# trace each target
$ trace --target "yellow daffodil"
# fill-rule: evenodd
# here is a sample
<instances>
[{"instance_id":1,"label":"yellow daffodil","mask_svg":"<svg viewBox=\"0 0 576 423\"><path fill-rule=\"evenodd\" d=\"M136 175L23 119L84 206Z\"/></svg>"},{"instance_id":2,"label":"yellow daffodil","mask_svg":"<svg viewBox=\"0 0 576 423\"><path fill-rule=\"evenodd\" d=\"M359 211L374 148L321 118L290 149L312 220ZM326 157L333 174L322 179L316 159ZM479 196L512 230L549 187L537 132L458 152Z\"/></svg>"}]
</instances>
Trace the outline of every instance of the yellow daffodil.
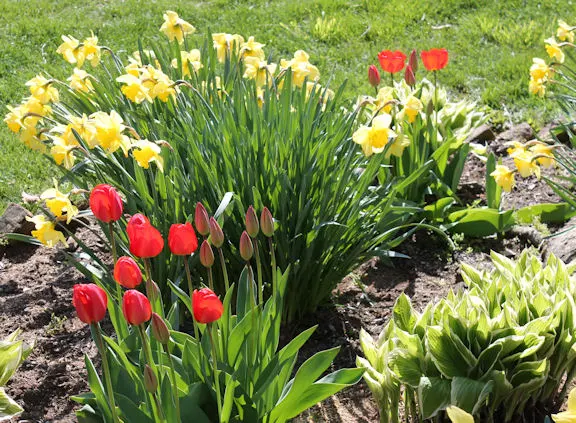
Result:
<instances>
[{"instance_id":1,"label":"yellow daffodil","mask_svg":"<svg viewBox=\"0 0 576 423\"><path fill-rule=\"evenodd\" d=\"M545 95L546 89L546 85L544 80L530 78L529 85L529 90L531 94L536 95L542 97Z\"/></svg>"},{"instance_id":2,"label":"yellow daffodil","mask_svg":"<svg viewBox=\"0 0 576 423\"><path fill-rule=\"evenodd\" d=\"M423 109L423 104L419 99L412 95L411 95L405 100L404 106L402 110L399 114L399 118L402 119L406 116L409 123L413 123L418 115Z\"/></svg>"},{"instance_id":3,"label":"yellow daffodil","mask_svg":"<svg viewBox=\"0 0 576 423\"><path fill-rule=\"evenodd\" d=\"M71 64L76 64L78 61L80 41L75 38L69 35L68 36L62 35L63 42L58 48L56 52L59 54L61 54L66 61Z\"/></svg>"},{"instance_id":4,"label":"yellow daffodil","mask_svg":"<svg viewBox=\"0 0 576 423\"><path fill-rule=\"evenodd\" d=\"M78 68L74 68L73 73L66 81L70 81L70 86L73 90L87 93L94 90L91 80L92 76L87 72L83 70Z\"/></svg>"},{"instance_id":5,"label":"yellow daffodil","mask_svg":"<svg viewBox=\"0 0 576 423\"><path fill-rule=\"evenodd\" d=\"M576 388L573 388L569 394L567 411L561 412L557 414L552 414L552 420L556 423L576 423Z\"/></svg>"},{"instance_id":6,"label":"yellow daffodil","mask_svg":"<svg viewBox=\"0 0 576 423\"><path fill-rule=\"evenodd\" d=\"M88 144L89 148L95 148L98 144L95 134L95 129L90 119L84 114L81 117L69 115L67 118L69 122L67 125L59 125L53 128L52 132L59 133L68 145L78 146L79 142L74 133L75 131L82 140Z\"/></svg>"},{"instance_id":7,"label":"yellow daffodil","mask_svg":"<svg viewBox=\"0 0 576 423\"><path fill-rule=\"evenodd\" d=\"M73 205L70 200L69 194L65 194L59 191L57 181L54 180L55 187L44 191L41 195L41 199L45 200L46 205L53 214L60 219L65 218L68 225L71 222L72 218L78 214L78 208Z\"/></svg>"},{"instance_id":8,"label":"yellow daffodil","mask_svg":"<svg viewBox=\"0 0 576 423\"><path fill-rule=\"evenodd\" d=\"M501 165L497 165L494 171L490 174L495 180L496 184L502 188L506 192L510 192L515 185L514 172L510 170L507 166Z\"/></svg>"},{"instance_id":9,"label":"yellow daffodil","mask_svg":"<svg viewBox=\"0 0 576 423\"><path fill-rule=\"evenodd\" d=\"M42 153L46 153L47 151L46 145L42 142L41 138L45 138L43 134L38 132L37 128L31 124L27 126L23 126L21 131L19 135L22 142L29 148L33 150L38 151Z\"/></svg>"},{"instance_id":10,"label":"yellow daffodil","mask_svg":"<svg viewBox=\"0 0 576 423\"><path fill-rule=\"evenodd\" d=\"M57 89L53 85L53 81L46 79L43 75L38 75L32 79L27 81L25 85L29 87L31 95L39 100L42 104L46 104L50 102L59 102L59 94Z\"/></svg>"},{"instance_id":11,"label":"yellow daffodil","mask_svg":"<svg viewBox=\"0 0 576 423\"><path fill-rule=\"evenodd\" d=\"M159 170L163 173L163 167L164 161L160 154L161 153L161 149L159 145L153 142L146 140L140 140L135 142L132 146L135 150L133 150L133 154L134 158L143 169L148 169L151 162L155 162Z\"/></svg>"},{"instance_id":12,"label":"yellow daffodil","mask_svg":"<svg viewBox=\"0 0 576 423\"><path fill-rule=\"evenodd\" d=\"M255 57L261 60L265 60L265 54L263 48L265 45L255 41L254 37L250 36L247 41L242 44L240 49L240 53L244 58L251 57Z\"/></svg>"},{"instance_id":13,"label":"yellow daffodil","mask_svg":"<svg viewBox=\"0 0 576 423\"><path fill-rule=\"evenodd\" d=\"M166 11L163 16L164 22L159 30L167 36L170 41L177 40L179 44L182 44L185 36L193 33L197 30L195 27L186 21L180 18L176 12L172 11Z\"/></svg>"},{"instance_id":14,"label":"yellow daffodil","mask_svg":"<svg viewBox=\"0 0 576 423\"><path fill-rule=\"evenodd\" d=\"M509 155L514 159L514 163L519 172L521 176L525 178L533 174L540 178L540 169L535 160L533 160L534 156L532 152L526 151L519 151Z\"/></svg>"},{"instance_id":15,"label":"yellow daffodil","mask_svg":"<svg viewBox=\"0 0 576 423\"><path fill-rule=\"evenodd\" d=\"M526 145L517 141L514 141L510 143L506 143L505 145L510 145L510 146L507 150L508 155L513 155L522 152L526 152Z\"/></svg>"},{"instance_id":16,"label":"yellow daffodil","mask_svg":"<svg viewBox=\"0 0 576 423\"><path fill-rule=\"evenodd\" d=\"M62 243L66 248L68 245L65 238L63 233L55 229L54 222L48 221L44 215L38 215L33 217L26 217L26 220L34 223L36 230L32 231L32 236L39 240L43 244L49 247L55 247L58 243Z\"/></svg>"},{"instance_id":17,"label":"yellow daffodil","mask_svg":"<svg viewBox=\"0 0 576 423\"><path fill-rule=\"evenodd\" d=\"M125 74L116 78L116 81L124 84L121 89L122 92L128 99L137 104L139 104L146 100L151 102L152 100L149 93L149 88L143 85L141 79L131 74Z\"/></svg>"},{"instance_id":18,"label":"yellow daffodil","mask_svg":"<svg viewBox=\"0 0 576 423\"><path fill-rule=\"evenodd\" d=\"M244 39L241 35L237 34L216 33L212 35L214 48L216 49L218 61L222 63L224 62L228 53L238 53L240 49L240 46L244 44Z\"/></svg>"},{"instance_id":19,"label":"yellow daffodil","mask_svg":"<svg viewBox=\"0 0 576 423\"><path fill-rule=\"evenodd\" d=\"M545 40L546 45L545 46L547 52L550 58L556 59L554 60L559 63L563 63L565 59L565 55L560 45L556 41L554 37L552 37Z\"/></svg>"},{"instance_id":20,"label":"yellow daffodil","mask_svg":"<svg viewBox=\"0 0 576 423\"><path fill-rule=\"evenodd\" d=\"M7 106L9 113L5 116L4 120L11 131L17 133L25 126L36 126L42 117L49 115L52 111L51 107L40 102L38 98L31 96L24 100L20 105L15 107Z\"/></svg>"},{"instance_id":21,"label":"yellow daffodil","mask_svg":"<svg viewBox=\"0 0 576 423\"><path fill-rule=\"evenodd\" d=\"M354 142L361 145L361 146L366 157L370 156L375 153L379 153L383 151L390 139L396 135L390 128L390 126L392 119L390 115L386 114L382 114L375 117L372 121L372 126L362 126L354 133L352 138Z\"/></svg>"},{"instance_id":22,"label":"yellow daffodil","mask_svg":"<svg viewBox=\"0 0 576 423\"><path fill-rule=\"evenodd\" d=\"M306 87L306 99L307 102L311 95L312 95L319 91L320 93L319 101L322 102L322 110L325 111L327 101L333 99L335 95L334 91L330 89L324 88L316 82L308 81Z\"/></svg>"},{"instance_id":23,"label":"yellow daffodil","mask_svg":"<svg viewBox=\"0 0 576 423\"><path fill-rule=\"evenodd\" d=\"M55 162L59 165L63 165L67 169L71 169L74 165L75 161L75 157L73 151L77 146L68 144L62 137L54 136L52 137L53 143L50 152Z\"/></svg>"},{"instance_id":24,"label":"yellow daffodil","mask_svg":"<svg viewBox=\"0 0 576 423\"><path fill-rule=\"evenodd\" d=\"M98 144L109 153L113 153L120 148L123 150L125 156L128 156L128 151L131 145L130 140L123 132L125 128L122 117L114 111L111 111L110 115L104 112L96 112L90 116L93 126L93 135L96 139Z\"/></svg>"},{"instance_id":25,"label":"yellow daffodil","mask_svg":"<svg viewBox=\"0 0 576 423\"><path fill-rule=\"evenodd\" d=\"M548 156L546 157L540 157L536 159L536 162L546 168L553 166L555 162L554 157L553 151L554 147L550 145L538 142L534 145L530 147L530 152L535 155Z\"/></svg>"},{"instance_id":26,"label":"yellow daffodil","mask_svg":"<svg viewBox=\"0 0 576 423\"><path fill-rule=\"evenodd\" d=\"M574 43L574 32L573 32L575 28L568 25L565 21L559 19L558 23L558 27L556 35L560 41L567 41L571 43Z\"/></svg>"},{"instance_id":27,"label":"yellow daffodil","mask_svg":"<svg viewBox=\"0 0 576 423\"><path fill-rule=\"evenodd\" d=\"M23 121L22 121L24 117L27 112L25 108L20 105L15 107L7 106L9 112L5 115L4 121L7 125L10 130L15 133L18 133L23 126Z\"/></svg>"},{"instance_id":28,"label":"yellow daffodil","mask_svg":"<svg viewBox=\"0 0 576 423\"><path fill-rule=\"evenodd\" d=\"M299 50L295 52L293 59L289 60L282 59L280 65L281 69L286 70L290 68L292 72L292 82L297 87L301 87L306 79L313 82L319 79L320 75L317 67L313 65L309 62L309 56L304 50Z\"/></svg>"},{"instance_id":29,"label":"yellow daffodil","mask_svg":"<svg viewBox=\"0 0 576 423\"><path fill-rule=\"evenodd\" d=\"M403 134L398 134L398 135L391 145L386 153L386 156L389 157L390 155L398 157L402 157L405 148L410 146L410 138Z\"/></svg>"},{"instance_id":30,"label":"yellow daffodil","mask_svg":"<svg viewBox=\"0 0 576 423\"><path fill-rule=\"evenodd\" d=\"M530 75L532 79L544 81L548 79L550 75L551 71L549 67L543 59L537 58L533 58L533 63L530 69Z\"/></svg>"},{"instance_id":31,"label":"yellow daffodil","mask_svg":"<svg viewBox=\"0 0 576 423\"><path fill-rule=\"evenodd\" d=\"M474 423L474 419L472 415L461 409L455 406L450 406L445 409L452 423Z\"/></svg>"},{"instance_id":32,"label":"yellow daffodil","mask_svg":"<svg viewBox=\"0 0 576 423\"><path fill-rule=\"evenodd\" d=\"M98 38L92 34L91 37L86 38L83 42L80 48L80 52L77 58L78 62L78 67L82 67L84 61L89 61L92 67L96 67L100 61L100 46L98 46Z\"/></svg>"},{"instance_id":33,"label":"yellow daffodil","mask_svg":"<svg viewBox=\"0 0 576 423\"><path fill-rule=\"evenodd\" d=\"M189 52L185 51L181 51L182 74L184 78L191 75L190 69L190 65L195 73L204 66L201 62L201 55L200 50L194 49ZM177 59L172 59L171 65L174 69L178 68L178 63Z\"/></svg>"},{"instance_id":34,"label":"yellow daffodil","mask_svg":"<svg viewBox=\"0 0 576 423\"><path fill-rule=\"evenodd\" d=\"M272 82L273 76L276 70L277 65L273 63L268 64L265 60L261 60L256 57L249 56L245 58L244 62L245 64L245 71L243 77L249 79L255 79L256 85L260 87L268 84L269 86Z\"/></svg>"},{"instance_id":35,"label":"yellow daffodil","mask_svg":"<svg viewBox=\"0 0 576 423\"><path fill-rule=\"evenodd\" d=\"M169 97L176 95L176 90L174 86L174 82L161 70L150 65L148 65L141 69L141 76L140 78L144 86L149 89L149 94L152 99L159 98L162 102L167 102Z\"/></svg>"},{"instance_id":36,"label":"yellow daffodil","mask_svg":"<svg viewBox=\"0 0 576 423\"><path fill-rule=\"evenodd\" d=\"M375 108L375 112L381 113L385 113L389 114L393 106L395 98L394 97L394 89L391 87L382 87L378 92L375 103L374 102Z\"/></svg>"}]
</instances>

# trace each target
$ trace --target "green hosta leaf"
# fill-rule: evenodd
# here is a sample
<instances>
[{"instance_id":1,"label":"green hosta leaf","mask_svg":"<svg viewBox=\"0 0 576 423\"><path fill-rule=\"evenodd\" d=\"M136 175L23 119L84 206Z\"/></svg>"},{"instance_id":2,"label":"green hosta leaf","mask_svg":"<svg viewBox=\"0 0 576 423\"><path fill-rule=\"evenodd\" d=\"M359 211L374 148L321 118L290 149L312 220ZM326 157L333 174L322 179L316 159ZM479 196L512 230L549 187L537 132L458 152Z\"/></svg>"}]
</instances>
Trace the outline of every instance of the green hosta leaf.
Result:
<instances>
[{"instance_id":1,"label":"green hosta leaf","mask_svg":"<svg viewBox=\"0 0 576 423\"><path fill-rule=\"evenodd\" d=\"M403 293L398 297L395 305L393 309L393 318L395 323L397 327L409 333L412 333L416 319L411 303L408 297Z\"/></svg>"},{"instance_id":2,"label":"green hosta leaf","mask_svg":"<svg viewBox=\"0 0 576 423\"><path fill-rule=\"evenodd\" d=\"M4 388L0 387L0 420L10 419L11 418L20 415L24 410L17 403L6 394Z\"/></svg>"},{"instance_id":3,"label":"green hosta leaf","mask_svg":"<svg viewBox=\"0 0 576 423\"><path fill-rule=\"evenodd\" d=\"M422 414L422 418L427 419L436 416L438 412L444 409L450 402L451 383L449 380L436 377L429 378L427 377L422 377L418 386L418 396L420 411Z\"/></svg>"},{"instance_id":4,"label":"green hosta leaf","mask_svg":"<svg viewBox=\"0 0 576 423\"><path fill-rule=\"evenodd\" d=\"M419 385L423 372L421 369L419 359L411 354L406 350L397 348L391 352L388 364L390 369L402 383L406 384L416 389Z\"/></svg>"},{"instance_id":5,"label":"green hosta leaf","mask_svg":"<svg viewBox=\"0 0 576 423\"><path fill-rule=\"evenodd\" d=\"M473 357L469 351L464 356L461 351L461 344L457 347L453 339L439 326L429 326L426 339L428 349L431 355L432 360L442 374L446 377L450 378L458 376L467 376L470 366L467 362ZM476 364L473 361L472 366Z\"/></svg>"},{"instance_id":6,"label":"green hosta leaf","mask_svg":"<svg viewBox=\"0 0 576 423\"><path fill-rule=\"evenodd\" d=\"M104 422L100 415L98 415L92 407L88 405L84 405L80 410L76 411L76 416L79 423L104 423Z\"/></svg>"},{"instance_id":7,"label":"green hosta leaf","mask_svg":"<svg viewBox=\"0 0 576 423\"><path fill-rule=\"evenodd\" d=\"M483 382L461 377L456 377L452 379L451 388L451 404L456 406L474 415L475 415L484 404L489 394L492 392L494 383L493 381Z\"/></svg>"}]
</instances>

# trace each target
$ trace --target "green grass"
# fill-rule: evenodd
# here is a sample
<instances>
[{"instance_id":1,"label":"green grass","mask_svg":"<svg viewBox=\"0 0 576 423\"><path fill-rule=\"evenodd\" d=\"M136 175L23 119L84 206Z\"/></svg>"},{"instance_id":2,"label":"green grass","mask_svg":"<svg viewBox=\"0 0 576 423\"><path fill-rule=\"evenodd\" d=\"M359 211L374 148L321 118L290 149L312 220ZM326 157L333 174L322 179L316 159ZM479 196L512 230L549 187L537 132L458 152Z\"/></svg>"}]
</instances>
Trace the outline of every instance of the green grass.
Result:
<instances>
[{"instance_id":1,"label":"green grass","mask_svg":"<svg viewBox=\"0 0 576 423\"><path fill-rule=\"evenodd\" d=\"M72 69L55 52L63 33L83 39L92 30L98 35L101 44L129 53L136 50L138 38L157 38L163 36L158 32L164 10L173 9L203 32L209 28L214 32L229 32L255 36L257 40L267 44L266 51L276 59L290 56L296 49L305 49L311 56L311 61L319 66L323 83L337 84L348 78L347 94L351 99L358 94L372 92L366 80L367 65L377 62L376 53L387 48L405 50L444 47L450 51L450 63L439 79L456 95L467 96L502 112L500 116L514 121L527 120L538 125L558 112L548 102L528 95L528 70L533 56L544 56L543 40L554 33L558 17L570 21L576 15L572 2L521 0L508 1L444 0L440 1L418 0L312 0L297 2L291 0L213 1L156 1L120 0L80 2L73 0L0 1L0 52L0 110L5 114L5 104L17 104L26 93L23 83L39 72L48 71L56 77L66 78ZM38 192L48 185L56 171L49 161L23 147L5 126L0 127L0 212L11 201L18 201L21 191Z\"/></svg>"}]
</instances>

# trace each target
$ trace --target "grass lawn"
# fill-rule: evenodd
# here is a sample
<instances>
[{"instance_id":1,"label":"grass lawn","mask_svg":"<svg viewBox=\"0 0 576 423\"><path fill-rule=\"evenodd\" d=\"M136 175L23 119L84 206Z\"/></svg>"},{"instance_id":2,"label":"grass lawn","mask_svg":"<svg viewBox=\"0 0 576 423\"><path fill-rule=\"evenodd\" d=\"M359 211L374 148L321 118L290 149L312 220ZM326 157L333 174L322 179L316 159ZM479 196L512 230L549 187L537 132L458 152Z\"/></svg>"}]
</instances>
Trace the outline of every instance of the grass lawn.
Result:
<instances>
[{"instance_id":1,"label":"grass lawn","mask_svg":"<svg viewBox=\"0 0 576 423\"><path fill-rule=\"evenodd\" d=\"M574 23L576 8L570 1L500 0L315 0L301 1L283 0L267 1L259 0L166 1L111 0L107 1L46 0L0 1L0 53L0 99L2 115L6 113L6 104L18 103L26 93L24 83L36 74L46 70L56 77L66 78L73 69L55 53L62 34L69 34L81 39L89 35L91 30L98 36L101 44L126 53L136 50L138 38L159 38L163 11L172 9L198 28L200 34L206 31L239 33L245 36L254 35L258 41L267 43L266 51L276 59L290 56L297 48L306 50L320 70L323 85L331 78L334 85L348 79L347 93L352 98L361 93L372 93L366 79L367 65L377 62L376 54L383 49L419 50L445 46L450 52L450 63L439 79L455 94L468 96L496 110L500 119L527 120L538 125L557 113L548 102L528 95L528 71L532 56L545 56L543 40L554 34L558 17ZM18 201L22 191L37 193L49 185L56 170L46 159L24 147L4 125L0 125L0 213L9 201Z\"/></svg>"}]
</instances>

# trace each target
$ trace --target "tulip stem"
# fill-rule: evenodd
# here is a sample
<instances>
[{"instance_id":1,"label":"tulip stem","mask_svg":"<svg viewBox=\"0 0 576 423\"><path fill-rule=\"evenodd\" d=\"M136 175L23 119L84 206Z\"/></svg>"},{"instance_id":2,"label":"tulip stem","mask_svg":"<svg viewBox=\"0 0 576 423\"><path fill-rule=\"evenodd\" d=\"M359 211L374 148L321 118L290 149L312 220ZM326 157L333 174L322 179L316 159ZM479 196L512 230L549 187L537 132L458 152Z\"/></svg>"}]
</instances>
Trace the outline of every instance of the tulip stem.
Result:
<instances>
[{"instance_id":1,"label":"tulip stem","mask_svg":"<svg viewBox=\"0 0 576 423\"><path fill-rule=\"evenodd\" d=\"M228 275L225 262L224 255L222 249L223 248L218 248L218 251L222 269L222 271L224 279L226 293L228 292L230 285L229 287L229 282Z\"/></svg>"},{"instance_id":2,"label":"tulip stem","mask_svg":"<svg viewBox=\"0 0 576 423\"><path fill-rule=\"evenodd\" d=\"M175 373L173 360L171 355L169 349L168 343L163 345L165 353L168 357L168 361L172 379L173 387L173 394L175 402L177 418L177 422L181 422L180 404L179 399L177 383L176 375Z\"/></svg>"},{"instance_id":3,"label":"tulip stem","mask_svg":"<svg viewBox=\"0 0 576 423\"><path fill-rule=\"evenodd\" d=\"M153 371L156 373L156 368L152 355L151 347L148 341L147 335L144 327L143 324L141 324L137 326L137 327L142 341L145 358L148 363Z\"/></svg>"},{"instance_id":4,"label":"tulip stem","mask_svg":"<svg viewBox=\"0 0 576 423\"><path fill-rule=\"evenodd\" d=\"M151 273L151 268L149 260L150 259L144 258L145 272L147 280L147 281L151 281L152 280ZM149 299L152 300L152 297L150 292L148 292L146 293ZM148 288L148 284L146 284L147 289Z\"/></svg>"},{"instance_id":5,"label":"tulip stem","mask_svg":"<svg viewBox=\"0 0 576 423\"><path fill-rule=\"evenodd\" d=\"M276 259L272 236L271 238L268 238L269 242L269 246L271 259L272 277L273 293L273 297L277 296L276 295L277 289L276 267Z\"/></svg>"},{"instance_id":6,"label":"tulip stem","mask_svg":"<svg viewBox=\"0 0 576 423\"><path fill-rule=\"evenodd\" d=\"M258 303L263 306L263 297L262 274L262 270L260 256L259 252L258 243L256 239L254 239L254 253L256 257L256 261L258 282Z\"/></svg>"},{"instance_id":7,"label":"tulip stem","mask_svg":"<svg viewBox=\"0 0 576 423\"><path fill-rule=\"evenodd\" d=\"M209 287L213 292L214 290L213 283L213 279L212 268L210 267L208 267L207 270L208 273Z\"/></svg>"},{"instance_id":8,"label":"tulip stem","mask_svg":"<svg viewBox=\"0 0 576 423\"><path fill-rule=\"evenodd\" d=\"M195 338L200 341L199 332L199 331L196 320L194 319L193 312L193 286L191 277L191 273L188 261L188 256L184 256L185 272L186 273L189 292L190 297L190 301L192 312L192 318Z\"/></svg>"},{"instance_id":9,"label":"tulip stem","mask_svg":"<svg viewBox=\"0 0 576 423\"><path fill-rule=\"evenodd\" d=\"M392 72L390 72L391 86L393 89L394 87L394 77Z\"/></svg>"},{"instance_id":10,"label":"tulip stem","mask_svg":"<svg viewBox=\"0 0 576 423\"><path fill-rule=\"evenodd\" d=\"M214 372L215 386L217 401L219 421L221 421L222 411L222 404L218 373L217 357L215 345L213 338L212 331L212 323L208 323L207 331L210 339L212 356Z\"/></svg>"},{"instance_id":11,"label":"tulip stem","mask_svg":"<svg viewBox=\"0 0 576 423\"><path fill-rule=\"evenodd\" d=\"M102 361L102 369L105 381L108 400L109 406L111 410L114 423L120 423L117 413L114 399L112 383L111 379L106 351L104 347L104 342L101 331L100 326L98 322L92 324L92 327L96 336L96 341L98 349L99 349Z\"/></svg>"},{"instance_id":12,"label":"tulip stem","mask_svg":"<svg viewBox=\"0 0 576 423\"><path fill-rule=\"evenodd\" d=\"M117 252L116 244L115 240L113 223L111 220L108 224L108 230L109 228L111 246L113 261L113 265L115 265L118 259ZM123 301L122 300L122 291L121 287L119 283L116 283L116 291L119 302Z\"/></svg>"}]
</instances>

